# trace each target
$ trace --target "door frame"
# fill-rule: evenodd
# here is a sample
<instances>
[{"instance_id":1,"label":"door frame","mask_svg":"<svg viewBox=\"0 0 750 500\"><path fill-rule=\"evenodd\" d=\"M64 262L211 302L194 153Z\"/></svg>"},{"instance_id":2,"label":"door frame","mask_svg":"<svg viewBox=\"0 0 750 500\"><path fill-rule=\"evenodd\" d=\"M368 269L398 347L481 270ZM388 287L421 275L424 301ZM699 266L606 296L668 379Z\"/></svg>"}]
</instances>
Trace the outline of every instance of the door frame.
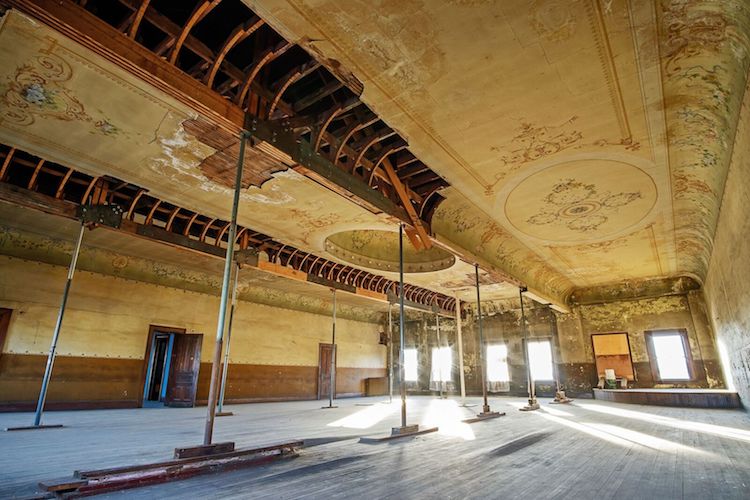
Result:
<instances>
[{"instance_id":1,"label":"door frame","mask_svg":"<svg viewBox=\"0 0 750 500\"><path fill-rule=\"evenodd\" d=\"M2 357L2 353L9 328L13 310L8 308L0 308L0 357Z\"/></svg>"},{"instance_id":2,"label":"door frame","mask_svg":"<svg viewBox=\"0 0 750 500\"><path fill-rule=\"evenodd\" d=\"M146 340L146 345L140 379L140 389L138 398L138 407L143 407L146 379L150 357L155 335L158 333L183 334L187 333L185 328L156 325L151 324L149 327L149 331Z\"/></svg>"},{"instance_id":3,"label":"door frame","mask_svg":"<svg viewBox=\"0 0 750 500\"><path fill-rule=\"evenodd\" d=\"M317 389L317 400L320 400L322 396L322 361L322 355L324 347L332 346L332 354L334 362L334 377L333 383L334 387L331 388L332 393L334 398L336 397L335 385L337 380L336 381L336 377L335 370L337 366L337 350L335 344L327 343L319 343L319 359L318 366Z\"/></svg>"}]
</instances>

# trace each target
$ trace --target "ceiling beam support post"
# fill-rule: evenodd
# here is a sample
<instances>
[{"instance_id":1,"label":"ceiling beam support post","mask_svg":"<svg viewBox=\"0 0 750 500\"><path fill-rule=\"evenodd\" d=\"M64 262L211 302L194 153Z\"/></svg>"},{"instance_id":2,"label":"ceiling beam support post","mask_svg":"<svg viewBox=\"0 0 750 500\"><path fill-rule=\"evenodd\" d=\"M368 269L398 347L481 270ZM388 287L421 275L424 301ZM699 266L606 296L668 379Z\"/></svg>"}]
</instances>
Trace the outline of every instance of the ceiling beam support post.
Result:
<instances>
[{"instance_id":1,"label":"ceiling beam support post","mask_svg":"<svg viewBox=\"0 0 750 500\"><path fill-rule=\"evenodd\" d=\"M215 346L211 372L207 414L203 446L211 445L218 395L218 372L221 359L223 339L226 317L231 272L234 256L234 250L237 228L237 216L242 185L242 177L246 142L249 138L249 133L243 130L239 135L240 147L234 188L232 209L224 269Z\"/></svg>"},{"instance_id":2,"label":"ceiling beam support post","mask_svg":"<svg viewBox=\"0 0 750 500\"><path fill-rule=\"evenodd\" d=\"M233 412L224 412L223 408L228 371L231 337L234 315L237 303L238 282L240 267L239 263L234 265L234 277L232 291L232 295L229 318L226 337L226 346L224 350L224 363L223 363L218 406L216 416L232 416Z\"/></svg>"}]
</instances>

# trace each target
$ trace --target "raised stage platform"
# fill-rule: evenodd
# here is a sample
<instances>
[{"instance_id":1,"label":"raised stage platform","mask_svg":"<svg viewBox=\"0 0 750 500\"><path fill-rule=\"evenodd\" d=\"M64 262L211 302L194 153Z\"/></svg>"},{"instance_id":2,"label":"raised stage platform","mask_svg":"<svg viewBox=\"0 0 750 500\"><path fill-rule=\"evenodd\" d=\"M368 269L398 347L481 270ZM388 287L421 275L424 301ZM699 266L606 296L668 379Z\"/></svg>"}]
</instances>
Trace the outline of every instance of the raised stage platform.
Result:
<instances>
[{"instance_id":1,"label":"raised stage platform","mask_svg":"<svg viewBox=\"0 0 750 500\"><path fill-rule=\"evenodd\" d=\"M737 392L723 389L594 389L594 399L622 403L679 407L702 408L743 408Z\"/></svg>"}]
</instances>

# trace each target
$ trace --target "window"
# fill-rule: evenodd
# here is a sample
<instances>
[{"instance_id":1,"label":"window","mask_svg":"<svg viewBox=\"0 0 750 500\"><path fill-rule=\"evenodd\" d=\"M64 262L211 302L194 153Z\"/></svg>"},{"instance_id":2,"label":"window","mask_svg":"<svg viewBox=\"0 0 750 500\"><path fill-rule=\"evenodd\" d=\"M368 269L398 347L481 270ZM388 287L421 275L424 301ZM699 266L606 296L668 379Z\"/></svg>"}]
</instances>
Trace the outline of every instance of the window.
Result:
<instances>
[{"instance_id":1,"label":"window","mask_svg":"<svg viewBox=\"0 0 750 500\"><path fill-rule=\"evenodd\" d=\"M529 366L532 378L537 381L543 381L554 380L553 369L551 345L550 340L530 340L528 343L528 348Z\"/></svg>"},{"instance_id":2,"label":"window","mask_svg":"<svg viewBox=\"0 0 750 500\"><path fill-rule=\"evenodd\" d=\"M443 347L437 348L438 347L432 349L431 381L440 382L448 381L451 379L452 363L452 352L450 347Z\"/></svg>"},{"instance_id":3,"label":"window","mask_svg":"<svg viewBox=\"0 0 750 500\"><path fill-rule=\"evenodd\" d=\"M404 361L405 381L418 381L418 356L417 349L413 348L404 348Z\"/></svg>"},{"instance_id":4,"label":"window","mask_svg":"<svg viewBox=\"0 0 750 500\"><path fill-rule=\"evenodd\" d=\"M504 344L487 345L487 376L488 382L509 382L510 380L508 363L507 358L507 346Z\"/></svg>"},{"instance_id":5,"label":"window","mask_svg":"<svg viewBox=\"0 0 750 500\"><path fill-rule=\"evenodd\" d=\"M687 336L684 331L676 331L651 332L647 332L647 339L649 346L649 353L652 363L652 371L655 360L656 368L654 372L655 378L660 381L668 381L691 380L691 364Z\"/></svg>"}]
</instances>

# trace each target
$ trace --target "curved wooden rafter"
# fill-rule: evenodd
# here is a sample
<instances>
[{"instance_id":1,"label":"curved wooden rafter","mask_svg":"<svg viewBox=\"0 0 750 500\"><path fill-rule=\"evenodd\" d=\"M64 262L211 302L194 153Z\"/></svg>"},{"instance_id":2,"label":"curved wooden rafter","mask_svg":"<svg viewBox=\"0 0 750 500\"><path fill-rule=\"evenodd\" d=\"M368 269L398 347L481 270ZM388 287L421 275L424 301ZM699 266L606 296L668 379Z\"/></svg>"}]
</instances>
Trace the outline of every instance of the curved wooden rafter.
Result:
<instances>
[{"instance_id":1,"label":"curved wooden rafter","mask_svg":"<svg viewBox=\"0 0 750 500\"><path fill-rule=\"evenodd\" d=\"M167 231L171 231L173 223L177 215L181 209L181 207L175 207L172 212L171 212L165 227L166 232Z\"/></svg>"},{"instance_id":2,"label":"curved wooden rafter","mask_svg":"<svg viewBox=\"0 0 750 500\"><path fill-rule=\"evenodd\" d=\"M235 99L235 103L244 110L247 111L247 107L245 101L255 79L261 70L268 64L290 49L293 45L287 42L283 42L274 48L269 48L252 64L246 74L245 79Z\"/></svg>"},{"instance_id":3,"label":"curved wooden rafter","mask_svg":"<svg viewBox=\"0 0 750 500\"><path fill-rule=\"evenodd\" d=\"M318 151L320 147L323 137L328 127L345 109L345 105L343 104L337 106L325 116L321 125L317 133L312 142L314 151Z\"/></svg>"},{"instance_id":4,"label":"curved wooden rafter","mask_svg":"<svg viewBox=\"0 0 750 500\"><path fill-rule=\"evenodd\" d=\"M236 237L235 238L235 244L239 243L244 235L248 232L248 229L246 227L242 227L237 233Z\"/></svg>"},{"instance_id":5,"label":"curved wooden rafter","mask_svg":"<svg viewBox=\"0 0 750 500\"><path fill-rule=\"evenodd\" d=\"M380 120L378 117L371 117L370 119L366 119L361 121L357 121L349 125L349 126L339 140L338 147L335 152L330 158L333 163L338 165L339 159L346 149L346 145L356 132Z\"/></svg>"},{"instance_id":6,"label":"curved wooden rafter","mask_svg":"<svg viewBox=\"0 0 750 500\"><path fill-rule=\"evenodd\" d=\"M185 236L189 236L190 234L190 230L193 224L199 215L196 211L188 220L185 227L183 231L183 235Z\"/></svg>"},{"instance_id":7,"label":"curved wooden rafter","mask_svg":"<svg viewBox=\"0 0 750 500\"><path fill-rule=\"evenodd\" d=\"M134 196L132 201L124 218L128 220L133 220L135 207L138 202L146 191L145 189L139 189L135 196Z\"/></svg>"},{"instance_id":8,"label":"curved wooden rafter","mask_svg":"<svg viewBox=\"0 0 750 500\"><path fill-rule=\"evenodd\" d=\"M373 162L368 179L368 183L371 187L374 180L382 162L389 156L396 153L401 151L407 148L408 146L405 141L399 141L399 143L388 147L383 149L377 159Z\"/></svg>"},{"instance_id":9,"label":"curved wooden rafter","mask_svg":"<svg viewBox=\"0 0 750 500\"><path fill-rule=\"evenodd\" d=\"M387 128L380 132L375 134L367 140L360 150L354 162L350 166L350 172L355 172L368 150L376 144L392 136L397 135L395 131L389 128Z\"/></svg>"},{"instance_id":10,"label":"curved wooden rafter","mask_svg":"<svg viewBox=\"0 0 750 500\"><path fill-rule=\"evenodd\" d=\"M2 166L0 166L0 181L4 180L6 174L11 161L16 150L13 146L7 153L3 162Z\"/></svg>"},{"instance_id":11,"label":"curved wooden rafter","mask_svg":"<svg viewBox=\"0 0 750 500\"><path fill-rule=\"evenodd\" d=\"M151 225L155 214L162 202L162 200L155 200L155 202L152 206L145 220L145 224L147 225Z\"/></svg>"},{"instance_id":12,"label":"curved wooden rafter","mask_svg":"<svg viewBox=\"0 0 750 500\"><path fill-rule=\"evenodd\" d=\"M215 246L221 246L221 243L226 232L229 228L231 224L230 222L226 222L224 226L222 228L217 235L217 236L214 243Z\"/></svg>"},{"instance_id":13,"label":"curved wooden rafter","mask_svg":"<svg viewBox=\"0 0 750 500\"><path fill-rule=\"evenodd\" d=\"M74 170L71 168L69 168L65 175L62 178L58 186L57 190L55 194L55 198L60 199L63 197L64 189Z\"/></svg>"},{"instance_id":14,"label":"curved wooden rafter","mask_svg":"<svg viewBox=\"0 0 750 500\"><path fill-rule=\"evenodd\" d=\"M213 88L213 83L217 73L224 59L231 50L238 44L246 39L266 23L261 19L256 17L247 22L243 25L236 27L226 40L217 54L215 59L210 69L205 78L206 84L209 88Z\"/></svg>"},{"instance_id":15,"label":"curved wooden rafter","mask_svg":"<svg viewBox=\"0 0 750 500\"><path fill-rule=\"evenodd\" d=\"M85 192L81 199L81 204L87 204L87 201L97 182L99 181L100 177L96 176L98 177L93 177L89 183Z\"/></svg>"},{"instance_id":16,"label":"curved wooden rafter","mask_svg":"<svg viewBox=\"0 0 750 500\"><path fill-rule=\"evenodd\" d=\"M222 0L205 0L198 5L197 5L188 19L175 41L169 60L171 64L175 65L180 52L185 40L195 25L199 22L217 6Z\"/></svg>"},{"instance_id":17,"label":"curved wooden rafter","mask_svg":"<svg viewBox=\"0 0 750 500\"><path fill-rule=\"evenodd\" d=\"M128 38L135 39L142 20L149 6L151 0L142 0L140 5L134 15L133 20L128 31Z\"/></svg>"},{"instance_id":18,"label":"curved wooden rafter","mask_svg":"<svg viewBox=\"0 0 750 500\"><path fill-rule=\"evenodd\" d=\"M204 242L208 232L212 226L215 221L216 223L217 218L215 218L208 220L204 225L203 229L200 234L199 241Z\"/></svg>"},{"instance_id":19,"label":"curved wooden rafter","mask_svg":"<svg viewBox=\"0 0 750 500\"><path fill-rule=\"evenodd\" d=\"M267 114L268 118L272 117L280 100L288 88L293 84L309 75L319 68L321 65L318 61L314 60L307 62L298 67L293 69L280 79L275 86L277 88Z\"/></svg>"}]
</instances>

